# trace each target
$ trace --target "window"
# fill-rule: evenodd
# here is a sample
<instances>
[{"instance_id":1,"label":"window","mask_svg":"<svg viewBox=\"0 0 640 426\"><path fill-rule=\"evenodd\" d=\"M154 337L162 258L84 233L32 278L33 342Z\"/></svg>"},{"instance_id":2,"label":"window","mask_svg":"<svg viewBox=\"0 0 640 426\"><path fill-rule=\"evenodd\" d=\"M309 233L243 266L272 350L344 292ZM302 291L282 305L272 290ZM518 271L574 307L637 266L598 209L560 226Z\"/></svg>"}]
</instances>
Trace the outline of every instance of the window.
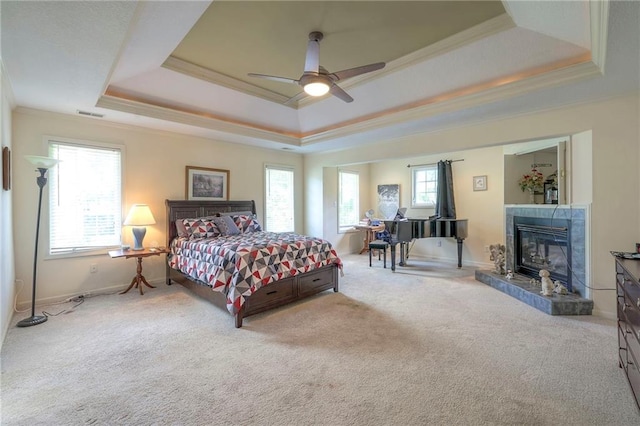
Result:
<instances>
[{"instance_id":1,"label":"window","mask_svg":"<svg viewBox=\"0 0 640 426\"><path fill-rule=\"evenodd\" d=\"M62 161L48 172L50 217L49 254L56 254L84 252L89 250L120 245L122 224L122 181L121 177L122 151L120 147L80 142L74 142L57 139L49 139L49 155Z\"/></svg>"},{"instance_id":2,"label":"window","mask_svg":"<svg viewBox=\"0 0 640 426\"><path fill-rule=\"evenodd\" d=\"M358 172L341 170L339 171L338 206L338 220L339 232L344 231L351 227L356 226L359 222L359 176Z\"/></svg>"},{"instance_id":3,"label":"window","mask_svg":"<svg viewBox=\"0 0 640 426\"><path fill-rule=\"evenodd\" d=\"M434 207L436 202L437 192L437 165L416 167L412 169L412 207L416 208L425 207Z\"/></svg>"},{"instance_id":4,"label":"window","mask_svg":"<svg viewBox=\"0 0 640 426\"><path fill-rule=\"evenodd\" d=\"M294 171L291 167L266 165L265 170L265 230L273 232L293 232L295 229L294 214Z\"/></svg>"}]
</instances>

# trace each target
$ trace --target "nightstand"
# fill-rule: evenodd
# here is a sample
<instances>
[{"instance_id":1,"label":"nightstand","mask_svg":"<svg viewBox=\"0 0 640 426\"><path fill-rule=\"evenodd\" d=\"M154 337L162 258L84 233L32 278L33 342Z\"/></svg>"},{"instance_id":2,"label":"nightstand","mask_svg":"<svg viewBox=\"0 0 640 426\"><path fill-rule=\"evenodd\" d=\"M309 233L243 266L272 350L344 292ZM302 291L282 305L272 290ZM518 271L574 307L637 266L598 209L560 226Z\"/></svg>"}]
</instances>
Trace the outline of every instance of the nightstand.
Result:
<instances>
[{"instance_id":1,"label":"nightstand","mask_svg":"<svg viewBox=\"0 0 640 426\"><path fill-rule=\"evenodd\" d=\"M170 252L165 248L154 248L152 249L146 248L142 250L117 250L109 251L110 258L118 258L123 257L127 259L133 257L137 258L137 272L128 288L119 294L127 293L134 286L139 289L140 294L143 295L143 284L151 288L155 288L155 286L150 285L142 274L142 259L146 257L164 254L168 254Z\"/></svg>"}]
</instances>

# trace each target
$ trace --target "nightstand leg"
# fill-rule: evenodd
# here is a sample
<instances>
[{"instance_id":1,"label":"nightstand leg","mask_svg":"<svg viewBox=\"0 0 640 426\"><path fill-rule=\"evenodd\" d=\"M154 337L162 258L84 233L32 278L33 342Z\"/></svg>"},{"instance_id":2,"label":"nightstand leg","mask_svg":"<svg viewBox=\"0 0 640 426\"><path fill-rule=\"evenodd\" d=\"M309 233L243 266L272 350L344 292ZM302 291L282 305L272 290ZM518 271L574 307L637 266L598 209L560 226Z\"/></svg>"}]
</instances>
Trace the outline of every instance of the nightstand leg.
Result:
<instances>
[{"instance_id":1,"label":"nightstand leg","mask_svg":"<svg viewBox=\"0 0 640 426\"><path fill-rule=\"evenodd\" d=\"M143 284L151 288L156 288L147 282L145 278L142 274L142 257L137 257L137 272L136 276L132 279L131 283L127 289L120 293L121 294L127 293L130 289L134 287L138 288L141 295L144 295L142 285Z\"/></svg>"}]
</instances>

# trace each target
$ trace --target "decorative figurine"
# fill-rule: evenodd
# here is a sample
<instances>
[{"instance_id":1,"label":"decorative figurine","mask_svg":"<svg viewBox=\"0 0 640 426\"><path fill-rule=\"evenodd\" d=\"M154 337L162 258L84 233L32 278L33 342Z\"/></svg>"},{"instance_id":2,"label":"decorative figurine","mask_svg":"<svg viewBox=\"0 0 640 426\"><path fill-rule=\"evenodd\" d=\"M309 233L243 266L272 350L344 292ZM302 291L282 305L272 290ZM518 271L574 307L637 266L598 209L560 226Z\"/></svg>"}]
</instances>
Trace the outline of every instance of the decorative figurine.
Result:
<instances>
[{"instance_id":1,"label":"decorative figurine","mask_svg":"<svg viewBox=\"0 0 640 426\"><path fill-rule=\"evenodd\" d=\"M513 274L511 270L507 270L506 279L511 280L513 278Z\"/></svg>"},{"instance_id":2,"label":"decorative figurine","mask_svg":"<svg viewBox=\"0 0 640 426\"><path fill-rule=\"evenodd\" d=\"M505 266L506 260L505 253L506 249L504 245L500 244L494 244L489 246L490 252L490 260L494 262L495 268L495 272L500 275L505 275Z\"/></svg>"},{"instance_id":3,"label":"decorative figurine","mask_svg":"<svg viewBox=\"0 0 640 426\"><path fill-rule=\"evenodd\" d=\"M545 296L553 296L554 285L550 278L549 279L550 274L548 270L542 269L539 271L539 275L541 278L541 294Z\"/></svg>"},{"instance_id":4,"label":"decorative figurine","mask_svg":"<svg viewBox=\"0 0 640 426\"><path fill-rule=\"evenodd\" d=\"M564 295L568 294L568 290L560 281L556 280L554 283L554 288L553 292L558 293L556 294Z\"/></svg>"}]
</instances>

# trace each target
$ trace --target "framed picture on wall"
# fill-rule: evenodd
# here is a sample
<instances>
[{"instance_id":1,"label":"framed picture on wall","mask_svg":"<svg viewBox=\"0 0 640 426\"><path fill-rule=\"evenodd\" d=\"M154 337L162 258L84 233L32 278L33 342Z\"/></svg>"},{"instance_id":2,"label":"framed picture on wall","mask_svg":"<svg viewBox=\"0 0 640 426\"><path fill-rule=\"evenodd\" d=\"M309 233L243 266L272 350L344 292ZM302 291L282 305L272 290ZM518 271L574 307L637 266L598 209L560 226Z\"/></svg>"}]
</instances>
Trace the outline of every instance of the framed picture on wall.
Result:
<instances>
[{"instance_id":1,"label":"framed picture on wall","mask_svg":"<svg viewBox=\"0 0 640 426\"><path fill-rule=\"evenodd\" d=\"M390 220L394 219L400 205L400 184L383 184L377 186L378 200L378 211L382 218Z\"/></svg>"},{"instance_id":2,"label":"framed picture on wall","mask_svg":"<svg viewBox=\"0 0 640 426\"><path fill-rule=\"evenodd\" d=\"M474 176L473 179L473 190L476 191L483 191L487 190L487 177L488 176L485 175L481 176Z\"/></svg>"},{"instance_id":3,"label":"framed picture on wall","mask_svg":"<svg viewBox=\"0 0 640 426\"><path fill-rule=\"evenodd\" d=\"M186 179L185 198L188 200L228 200L229 188L229 170L218 169L190 166L186 166Z\"/></svg>"}]
</instances>

